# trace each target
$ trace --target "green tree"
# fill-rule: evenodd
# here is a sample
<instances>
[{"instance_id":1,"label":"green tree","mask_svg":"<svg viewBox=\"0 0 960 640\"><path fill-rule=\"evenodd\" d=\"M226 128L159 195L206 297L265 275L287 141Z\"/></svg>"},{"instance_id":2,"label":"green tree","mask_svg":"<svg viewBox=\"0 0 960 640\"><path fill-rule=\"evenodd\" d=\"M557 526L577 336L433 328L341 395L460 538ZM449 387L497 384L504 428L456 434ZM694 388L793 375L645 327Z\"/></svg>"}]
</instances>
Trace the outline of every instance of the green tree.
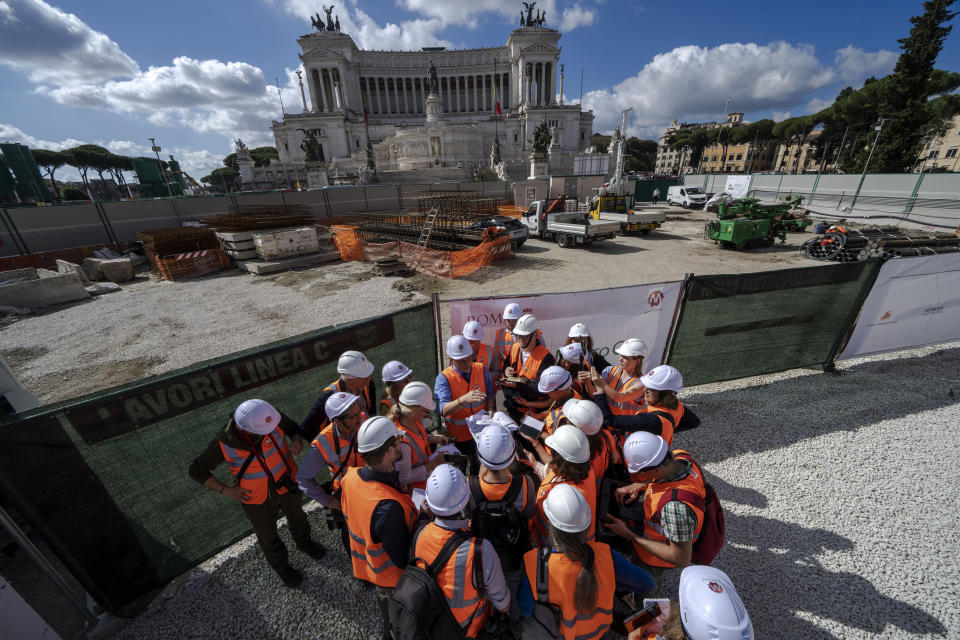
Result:
<instances>
[{"instance_id":1,"label":"green tree","mask_svg":"<svg viewBox=\"0 0 960 640\"><path fill-rule=\"evenodd\" d=\"M625 171L637 171L652 172L655 168L658 143L652 140L643 140L636 137L628 137L625 142Z\"/></svg>"},{"instance_id":2,"label":"green tree","mask_svg":"<svg viewBox=\"0 0 960 640\"><path fill-rule=\"evenodd\" d=\"M87 194L85 194L83 190L72 186L65 186L60 192L61 199L66 201L77 200L85 200L89 199Z\"/></svg>"},{"instance_id":3,"label":"green tree","mask_svg":"<svg viewBox=\"0 0 960 640\"><path fill-rule=\"evenodd\" d=\"M236 181L239 176L239 171L230 167L214 169L210 174L201 178L200 182L210 185L210 190L219 193L225 193L236 190Z\"/></svg>"},{"instance_id":4,"label":"green tree","mask_svg":"<svg viewBox=\"0 0 960 640\"><path fill-rule=\"evenodd\" d=\"M51 183L51 187L56 193L56 184L54 178L54 171L68 163L69 156L62 152L43 149L31 149L31 152L38 166L43 169Z\"/></svg>"},{"instance_id":5,"label":"green tree","mask_svg":"<svg viewBox=\"0 0 960 640\"><path fill-rule=\"evenodd\" d=\"M669 142L671 147L676 150L681 150L685 147L690 147L690 155L686 166L695 168L699 165L703 151L708 146L716 140L716 134L708 129L699 128L695 129L682 129L672 136Z\"/></svg>"},{"instance_id":6,"label":"green tree","mask_svg":"<svg viewBox=\"0 0 960 640\"><path fill-rule=\"evenodd\" d=\"M269 166L272 159L279 159L278 151L275 147L267 146L254 148L249 150L249 153L255 162L255 166Z\"/></svg>"}]
</instances>

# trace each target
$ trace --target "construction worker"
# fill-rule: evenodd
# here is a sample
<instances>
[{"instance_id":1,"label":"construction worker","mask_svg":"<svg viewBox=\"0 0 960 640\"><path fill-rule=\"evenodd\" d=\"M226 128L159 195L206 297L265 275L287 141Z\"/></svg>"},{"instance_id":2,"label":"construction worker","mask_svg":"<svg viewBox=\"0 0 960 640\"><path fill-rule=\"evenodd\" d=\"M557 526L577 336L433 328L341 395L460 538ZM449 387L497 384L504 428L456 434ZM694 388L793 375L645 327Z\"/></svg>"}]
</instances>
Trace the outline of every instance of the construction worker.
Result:
<instances>
[{"instance_id":1,"label":"construction worker","mask_svg":"<svg viewBox=\"0 0 960 640\"><path fill-rule=\"evenodd\" d=\"M589 370L584 366L582 345L578 342L573 342L561 347L558 351L557 365L563 368L569 372L572 378L572 386L576 394L582 398L590 396L584 384L579 378L579 372Z\"/></svg>"},{"instance_id":2,"label":"construction worker","mask_svg":"<svg viewBox=\"0 0 960 640\"><path fill-rule=\"evenodd\" d=\"M378 414L386 416L389 411L395 404L405 386L412 380L413 371L401 362L395 360L387 363L382 369L382 379L385 386L385 392L379 403Z\"/></svg>"},{"instance_id":3,"label":"construction worker","mask_svg":"<svg viewBox=\"0 0 960 640\"><path fill-rule=\"evenodd\" d=\"M302 575L289 564L287 550L277 533L276 520L281 512L286 516L291 535L300 550L315 559L325 557L326 549L310 538L310 526L302 507L301 499L295 481L297 467L293 457L301 451L302 445L295 422L283 415L267 402L259 399L250 399L238 406L224 428L210 443L206 449L190 466L189 475L196 481L209 489L239 503L252 526L260 546L268 562L288 587L295 587L302 583ZM234 479L233 484L224 484L211 473L225 461ZM287 436L292 440L288 447Z\"/></svg>"},{"instance_id":4,"label":"construction worker","mask_svg":"<svg viewBox=\"0 0 960 640\"><path fill-rule=\"evenodd\" d=\"M523 314L522 308L516 303L510 303L505 306L502 316L505 326L497 330L494 340L493 349L497 352L501 366L505 362L509 354L512 345L515 341L512 331L519 319Z\"/></svg>"},{"instance_id":5,"label":"construction worker","mask_svg":"<svg viewBox=\"0 0 960 640\"><path fill-rule=\"evenodd\" d=\"M601 355L595 351L593 341L588 327L583 323L575 323L569 330L565 345L576 344L580 344L583 352L583 361L581 364L585 369L594 368L601 372L611 364Z\"/></svg>"},{"instance_id":6,"label":"construction worker","mask_svg":"<svg viewBox=\"0 0 960 640\"><path fill-rule=\"evenodd\" d=\"M349 552L346 528L343 520L340 493L342 479L348 468L362 466L356 443L356 433L363 419L358 397L341 391L329 396L325 404L325 414L330 422L311 443L299 469L296 480L303 493L326 508L328 528L340 530L344 550ZM330 480L324 485L317 483L316 478L325 467Z\"/></svg>"},{"instance_id":7,"label":"construction worker","mask_svg":"<svg viewBox=\"0 0 960 640\"><path fill-rule=\"evenodd\" d=\"M623 456L633 484L617 489L617 500L627 503L640 499L641 493L645 519L642 535L636 535L623 520L608 515L604 526L633 544L635 552L643 566L659 581L665 568L684 567L690 564L694 544L703 526L705 513L699 507L683 500L682 496L666 501L662 500L674 490L692 493L704 500L706 493L705 481L700 467L684 450L671 451L665 440L659 436L640 431L630 435L623 446Z\"/></svg>"},{"instance_id":8,"label":"construction worker","mask_svg":"<svg viewBox=\"0 0 960 640\"><path fill-rule=\"evenodd\" d=\"M470 492L467 481L462 472L452 465L443 464L434 469L427 480L426 503L435 518L418 531L414 538L412 557L421 559L428 565L438 557L445 544L454 537L462 540L436 576L436 582L443 592L448 605L466 638L479 638L494 608L505 613L510 609L511 595L506 585L498 556L489 540L471 536L468 529L469 518L465 510L469 502Z\"/></svg>"},{"instance_id":9,"label":"construction worker","mask_svg":"<svg viewBox=\"0 0 960 640\"><path fill-rule=\"evenodd\" d=\"M469 321L463 327L462 334L469 342L472 348L475 361L481 362L492 377L495 371L498 375L502 368L500 364L500 356L491 346L483 343L484 332L482 327L478 321Z\"/></svg>"},{"instance_id":10,"label":"construction worker","mask_svg":"<svg viewBox=\"0 0 960 640\"><path fill-rule=\"evenodd\" d=\"M642 340L630 338L615 348L615 352L620 355L619 365L601 369L591 368L591 372L580 372L581 381L596 387L596 392L601 392L606 395L611 412L616 415L634 415L643 405L644 388L641 382L643 361L650 351ZM600 377L594 375L594 371L600 371Z\"/></svg>"},{"instance_id":11,"label":"construction worker","mask_svg":"<svg viewBox=\"0 0 960 640\"><path fill-rule=\"evenodd\" d=\"M581 492L569 485L559 485L542 501L549 528L549 543L542 548L531 550L524 557L524 574L517 595L517 605L524 617L523 638L533 640L542 638L599 639L603 637L613 621L613 605L616 590L643 594L652 590L656 584L647 572L631 563L607 544L588 539L588 532L594 521L594 512Z\"/></svg>"},{"instance_id":12,"label":"construction worker","mask_svg":"<svg viewBox=\"0 0 960 640\"><path fill-rule=\"evenodd\" d=\"M598 394L593 398L604 414L605 424L623 433L643 431L659 435L671 446L674 432L696 428L700 423L700 418L677 399L676 393L683 388L682 376L678 370L668 365L659 365L640 378L640 383L644 388L644 404L636 415L616 415L610 409L604 394ZM599 376L593 376L594 383L600 383Z\"/></svg>"},{"instance_id":13,"label":"construction worker","mask_svg":"<svg viewBox=\"0 0 960 640\"><path fill-rule=\"evenodd\" d=\"M439 374L435 380L434 393L449 435L455 440L456 447L471 460L471 468L475 469L477 465L476 444L466 423L466 418L483 410L493 414L495 407L496 392L489 373L480 362L473 362L473 351L467 339L461 335L455 335L447 340L445 352L451 364Z\"/></svg>"},{"instance_id":14,"label":"construction worker","mask_svg":"<svg viewBox=\"0 0 960 640\"><path fill-rule=\"evenodd\" d=\"M753 640L754 634L750 617L729 577L719 569L708 566L695 565L682 569L679 585L679 602L670 602L664 607L661 616L628 636L629 640Z\"/></svg>"},{"instance_id":15,"label":"construction worker","mask_svg":"<svg viewBox=\"0 0 960 640\"><path fill-rule=\"evenodd\" d=\"M344 392L359 396L361 400L360 410L368 413L374 410L374 400L377 396L375 386L370 377L375 367L360 351L345 351L338 359L337 371L340 375L338 379L325 387L303 420L300 425L300 435L304 441L309 442L329 423L324 409L327 398L335 392Z\"/></svg>"},{"instance_id":16,"label":"construction worker","mask_svg":"<svg viewBox=\"0 0 960 640\"><path fill-rule=\"evenodd\" d=\"M552 366L545 369L538 382L538 390L549 398L550 404L545 411L544 420L544 427L540 436L546 436L553 433L563 415L563 407L566 402L572 399L579 399L580 397L572 387L572 377L568 371L558 366Z\"/></svg>"},{"instance_id":17,"label":"construction worker","mask_svg":"<svg viewBox=\"0 0 960 640\"><path fill-rule=\"evenodd\" d=\"M437 407L431 388L423 382L415 381L409 383L400 394L398 400L387 416L405 434L401 444L402 457L397 464L400 485L411 491L415 488L425 489L425 482L431 471L445 461L445 453L432 456L435 445L443 445L451 440L446 436L427 432L433 423L431 413Z\"/></svg>"},{"instance_id":18,"label":"construction worker","mask_svg":"<svg viewBox=\"0 0 960 640\"><path fill-rule=\"evenodd\" d=\"M581 430L587 437L590 447L590 462L597 484L598 491L603 477L611 466L622 463L616 439L611 432L603 427L604 421L604 416L598 405L589 400L573 400L563 406L563 414L567 421Z\"/></svg>"},{"instance_id":19,"label":"construction worker","mask_svg":"<svg viewBox=\"0 0 960 640\"><path fill-rule=\"evenodd\" d=\"M516 339L505 362L504 379L500 383L505 395L504 405L511 417L518 421L527 413L539 411L549 406L550 402L546 396L539 392L538 385L540 377L547 368L555 364L554 357L538 338L539 324L535 316L527 314L517 320L512 332Z\"/></svg>"},{"instance_id":20,"label":"construction worker","mask_svg":"<svg viewBox=\"0 0 960 640\"><path fill-rule=\"evenodd\" d=\"M408 494L401 489L395 467L402 455L400 441L403 436L391 420L378 415L364 421L357 432L357 447L365 464L362 468L348 468L342 483L342 506L350 537L350 551L354 577L374 585L382 618L382 640L391 640L390 622L387 605L388 599L407 564L412 534L417 515L417 510Z\"/></svg>"}]
</instances>

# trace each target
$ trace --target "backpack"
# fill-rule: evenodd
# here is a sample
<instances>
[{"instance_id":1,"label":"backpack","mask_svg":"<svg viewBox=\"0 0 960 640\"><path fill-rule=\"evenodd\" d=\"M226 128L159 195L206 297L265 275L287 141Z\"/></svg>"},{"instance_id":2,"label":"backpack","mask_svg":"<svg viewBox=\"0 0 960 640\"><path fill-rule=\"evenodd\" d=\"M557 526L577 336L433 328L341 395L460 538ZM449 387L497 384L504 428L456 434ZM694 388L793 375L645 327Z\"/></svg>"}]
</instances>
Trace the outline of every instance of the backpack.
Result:
<instances>
[{"instance_id":1,"label":"backpack","mask_svg":"<svg viewBox=\"0 0 960 640\"><path fill-rule=\"evenodd\" d=\"M701 497L695 493L680 489L674 489L662 496L656 510L655 521L659 524L660 512L669 501L679 500L702 510L704 515L704 521L699 537L693 542L692 564L709 565L722 548L725 537L725 524L723 510L717 494L711 485L707 483L702 471L688 454L675 454L675 458L689 461L704 480L705 488L705 497Z\"/></svg>"},{"instance_id":2,"label":"backpack","mask_svg":"<svg viewBox=\"0 0 960 640\"><path fill-rule=\"evenodd\" d=\"M482 491L479 476L469 476L469 483L471 494L476 507L471 517L471 528L473 535L489 540L500 558L503 571L516 570L522 566L524 554L531 548L528 524L516 507L515 502L520 493L524 488L524 479L521 473L513 477L509 487L501 500L491 502Z\"/></svg>"},{"instance_id":3,"label":"backpack","mask_svg":"<svg viewBox=\"0 0 960 640\"><path fill-rule=\"evenodd\" d=\"M436 638L465 639L464 633L449 607L443 592L436 582L436 576L459 546L472 538L465 532L456 532L444 545L434 562L428 565L422 558L414 558L403 572L388 602L389 620L395 636L398 640L429 640Z\"/></svg>"}]
</instances>

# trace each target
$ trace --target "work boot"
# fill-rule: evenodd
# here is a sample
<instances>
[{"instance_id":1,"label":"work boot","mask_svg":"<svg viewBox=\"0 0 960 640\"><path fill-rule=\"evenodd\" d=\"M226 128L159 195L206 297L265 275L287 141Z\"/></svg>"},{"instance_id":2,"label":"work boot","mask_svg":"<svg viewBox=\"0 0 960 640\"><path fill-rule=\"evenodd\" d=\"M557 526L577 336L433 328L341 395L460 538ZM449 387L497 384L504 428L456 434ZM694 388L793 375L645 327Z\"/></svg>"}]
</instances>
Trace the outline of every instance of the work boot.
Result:
<instances>
[{"instance_id":1,"label":"work boot","mask_svg":"<svg viewBox=\"0 0 960 640\"><path fill-rule=\"evenodd\" d=\"M301 585L303 581L303 577L301 573L289 566L277 572L286 586L291 588L295 588Z\"/></svg>"},{"instance_id":2,"label":"work boot","mask_svg":"<svg viewBox=\"0 0 960 640\"><path fill-rule=\"evenodd\" d=\"M308 540L307 542L301 545L297 545L300 550L315 560L319 560L325 557L328 551L320 544L312 540Z\"/></svg>"}]
</instances>

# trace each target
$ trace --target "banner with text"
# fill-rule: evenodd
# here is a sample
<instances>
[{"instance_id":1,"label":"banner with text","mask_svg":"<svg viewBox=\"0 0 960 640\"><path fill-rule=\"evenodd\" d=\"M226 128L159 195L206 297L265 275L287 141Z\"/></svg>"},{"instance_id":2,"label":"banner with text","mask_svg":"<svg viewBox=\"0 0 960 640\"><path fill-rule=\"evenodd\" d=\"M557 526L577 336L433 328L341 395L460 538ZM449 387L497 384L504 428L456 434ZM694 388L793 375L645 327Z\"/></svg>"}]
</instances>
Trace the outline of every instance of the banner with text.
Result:
<instances>
[{"instance_id":1,"label":"banner with text","mask_svg":"<svg viewBox=\"0 0 960 640\"><path fill-rule=\"evenodd\" d=\"M906 258L887 261L883 266L873 287L866 300L855 328L839 359L848 359L864 355L945 342L960 339L960 253L949 253L935 256Z\"/></svg>"},{"instance_id":2,"label":"banner with text","mask_svg":"<svg viewBox=\"0 0 960 640\"><path fill-rule=\"evenodd\" d=\"M650 355L644 360L644 372L661 363L681 287L681 281L578 292L452 300L448 301L451 331L458 332L469 320L476 320L485 328L485 343L492 343L496 330L504 326L502 315L507 303L518 303L524 312L537 316L545 345L553 352L563 345L572 325L581 321L589 327L595 350L612 362L616 363L616 356L609 356L621 342L632 337L641 338L650 347Z\"/></svg>"}]
</instances>

